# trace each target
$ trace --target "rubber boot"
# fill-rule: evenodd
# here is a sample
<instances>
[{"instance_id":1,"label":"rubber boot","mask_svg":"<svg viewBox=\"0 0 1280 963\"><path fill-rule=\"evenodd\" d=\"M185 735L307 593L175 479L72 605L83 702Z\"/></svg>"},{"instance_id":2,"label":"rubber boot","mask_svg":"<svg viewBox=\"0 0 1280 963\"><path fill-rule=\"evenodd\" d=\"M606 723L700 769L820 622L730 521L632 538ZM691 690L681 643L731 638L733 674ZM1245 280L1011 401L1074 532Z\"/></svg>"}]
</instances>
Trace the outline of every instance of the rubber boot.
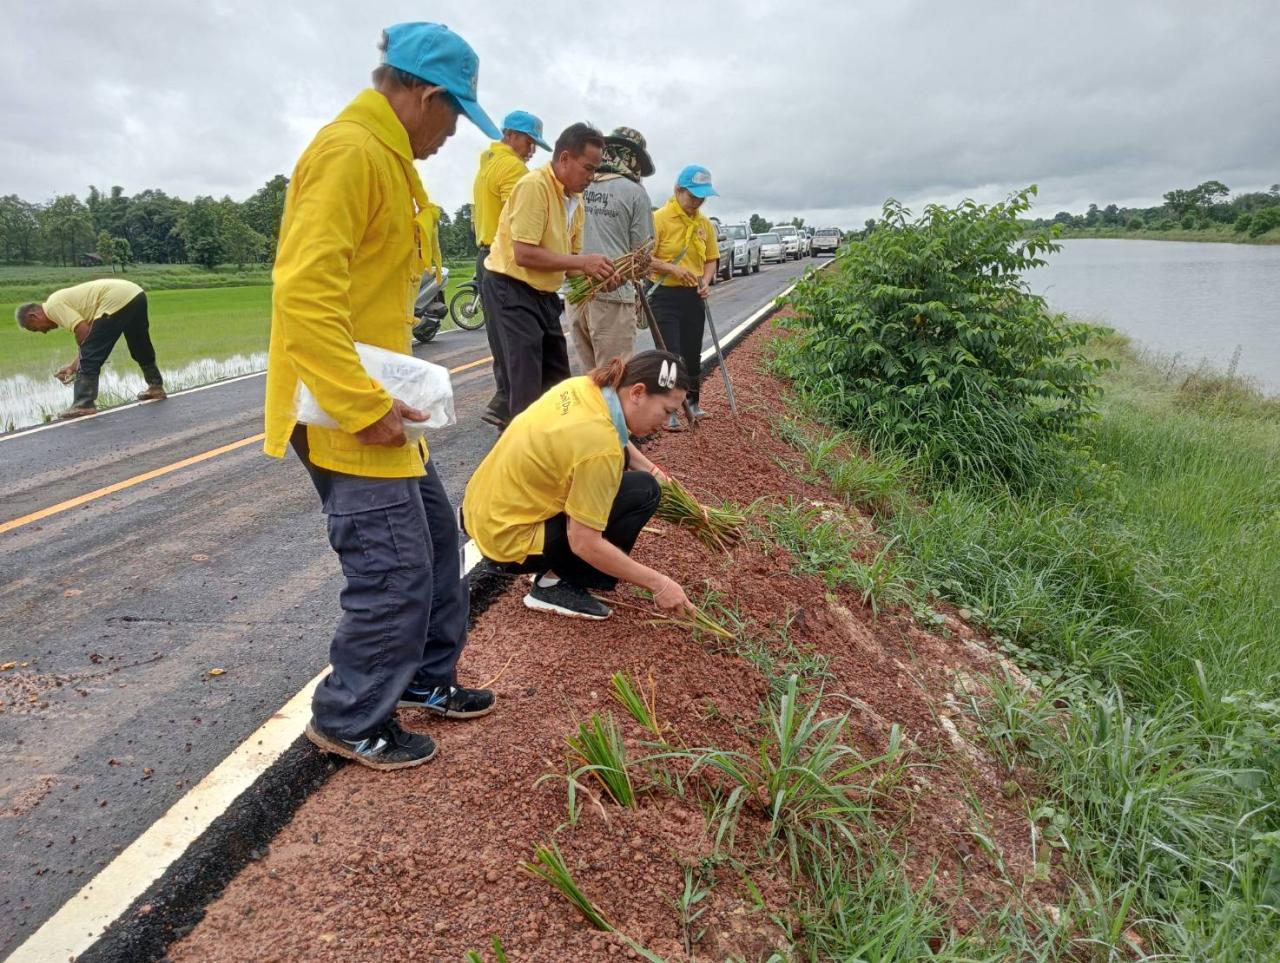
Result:
<instances>
[{"instance_id":1,"label":"rubber boot","mask_svg":"<svg viewBox=\"0 0 1280 963\"><path fill-rule=\"evenodd\" d=\"M153 364L141 366L148 388L136 396L138 401L153 400L164 400L167 396L163 386L163 379L158 366Z\"/></svg>"},{"instance_id":2,"label":"rubber boot","mask_svg":"<svg viewBox=\"0 0 1280 963\"><path fill-rule=\"evenodd\" d=\"M96 412L96 398L98 391L98 377L86 375L79 371L75 377L73 398L71 407L57 415L59 420L65 420L90 415Z\"/></svg>"}]
</instances>

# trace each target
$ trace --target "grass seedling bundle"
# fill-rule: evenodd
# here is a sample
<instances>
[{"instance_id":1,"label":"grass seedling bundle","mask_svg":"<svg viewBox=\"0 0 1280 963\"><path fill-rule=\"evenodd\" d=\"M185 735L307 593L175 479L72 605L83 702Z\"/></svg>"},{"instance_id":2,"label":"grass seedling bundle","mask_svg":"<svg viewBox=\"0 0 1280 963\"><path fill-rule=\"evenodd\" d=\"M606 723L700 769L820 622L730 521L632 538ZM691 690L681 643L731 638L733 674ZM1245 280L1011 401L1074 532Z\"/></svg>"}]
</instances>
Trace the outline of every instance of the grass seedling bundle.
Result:
<instances>
[{"instance_id":1,"label":"grass seedling bundle","mask_svg":"<svg viewBox=\"0 0 1280 963\"><path fill-rule=\"evenodd\" d=\"M657 738L662 739L662 727L657 717L656 706L656 690L651 676L648 691L644 689L641 683L623 672L615 672L611 678L611 686L615 700L626 709L635 721Z\"/></svg>"},{"instance_id":2,"label":"grass seedling bundle","mask_svg":"<svg viewBox=\"0 0 1280 963\"><path fill-rule=\"evenodd\" d=\"M585 275L576 275L569 278L566 299L570 304L579 305L588 303L601 293L625 282L643 281L649 276L651 265L651 251L652 241L613 260L614 274L604 281L599 281Z\"/></svg>"},{"instance_id":3,"label":"grass seedling bundle","mask_svg":"<svg viewBox=\"0 0 1280 963\"><path fill-rule=\"evenodd\" d=\"M709 547L726 552L741 536L741 531L746 519L742 514L721 508L711 508L701 504L676 480L660 482L661 500L656 514L659 518L691 530Z\"/></svg>"}]
</instances>

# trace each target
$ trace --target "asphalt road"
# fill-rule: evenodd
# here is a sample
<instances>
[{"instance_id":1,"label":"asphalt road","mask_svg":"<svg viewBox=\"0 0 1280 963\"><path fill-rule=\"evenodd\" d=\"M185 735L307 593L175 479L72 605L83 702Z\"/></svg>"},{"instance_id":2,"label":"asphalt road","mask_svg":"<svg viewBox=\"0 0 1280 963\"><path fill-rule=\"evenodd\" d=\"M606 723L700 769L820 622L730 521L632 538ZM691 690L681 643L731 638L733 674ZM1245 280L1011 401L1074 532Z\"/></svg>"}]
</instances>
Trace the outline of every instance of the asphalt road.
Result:
<instances>
[{"instance_id":1,"label":"asphalt road","mask_svg":"<svg viewBox=\"0 0 1280 963\"><path fill-rule=\"evenodd\" d=\"M0 591L0 665L0 716L0 959L5 956L323 667L338 608L339 573L311 485L296 459L270 460L255 441L0 533L5 572ZM0 525L261 433L262 376L255 376L46 430L0 437ZM493 387L486 362L453 375L459 424L428 436L433 457L454 500L497 434L477 418ZM771 266L713 289L712 304L721 334L765 304L814 261ZM419 356L453 368L488 357L484 333L457 331L418 348Z\"/></svg>"}]
</instances>

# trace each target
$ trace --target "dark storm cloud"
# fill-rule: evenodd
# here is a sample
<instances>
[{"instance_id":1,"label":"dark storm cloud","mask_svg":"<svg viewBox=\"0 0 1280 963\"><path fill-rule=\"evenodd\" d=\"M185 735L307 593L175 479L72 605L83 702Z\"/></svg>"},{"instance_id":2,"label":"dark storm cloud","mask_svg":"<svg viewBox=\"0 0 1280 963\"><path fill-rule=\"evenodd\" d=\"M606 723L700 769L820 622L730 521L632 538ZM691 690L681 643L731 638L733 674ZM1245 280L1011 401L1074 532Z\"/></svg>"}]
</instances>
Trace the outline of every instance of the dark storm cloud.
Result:
<instances>
[{"instance_id":1,"label":"dark storm cloud","mask_svg":"<svg viewBox=\"0 0 1280 963\"><path fill-rule=\"evenodd\" d=\"M542 115L551 133L577 119L638 127L648 137L659 170L648 186L659 201L685 162L710 166L722 195L712 208L727 216L806 216L810 221L856 225L891 195L913 205L969 195L991 200L1036 181L1043 214L1096 202L1157 202L1163 190L1215 177L1240 190L1280 182L1280 21L1270 3L1193 4L1035 3L661 3L636 11L553 3L422 4L71 2L9 2L4 17L8 47L0 65L0 191L37 199L98 185L244 197L277 172L287 172L311 135L367 81L379 29L387 23L427 16L447 22L470 40L481 56L481 101L494 116L518 106ZM463 123L456 138L422 168L432 197L451 211L467 201L481 134Z\"/></svg>"}]
</instances>

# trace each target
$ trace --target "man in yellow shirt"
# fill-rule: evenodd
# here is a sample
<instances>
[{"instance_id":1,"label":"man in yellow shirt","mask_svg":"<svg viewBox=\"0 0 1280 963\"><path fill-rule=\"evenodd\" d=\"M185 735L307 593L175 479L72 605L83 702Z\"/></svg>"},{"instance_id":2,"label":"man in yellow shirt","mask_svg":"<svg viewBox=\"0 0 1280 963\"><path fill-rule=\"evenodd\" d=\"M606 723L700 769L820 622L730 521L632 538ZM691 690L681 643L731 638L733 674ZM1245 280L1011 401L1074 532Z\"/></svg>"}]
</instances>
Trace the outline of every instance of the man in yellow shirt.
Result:
<instances>
[{"instance_id":1,"label":"man in yellow shirt","mask_svg":"<svg viewBox=\"0 0 1280 963\"><path fill-rule=\"evenodd\" d=\"M560 319L562 309L558 292L568 272L583 273L605 281L613 274L613 263L603 254L582 254L584 214L581 193L590 183L602 159L604 136L589 124L577 123L564 130L555 143L552 162L525 175L515 186L502 210L481 288L488 324L494 327L501 344L507 374L509 413L513 418L540 397L545 390L570 376L567 346Z\"/></svg>"},{"instance_id":2,"label":"man in yellow shirt","mask_svg":"<svg viewBox=\"0 0 1280 963\"><path fill-rule=\"evenodd\" d=\"M376 769L398 769L427 762L437 750L428 735L404 731L394 719L397 707L415 707L456 719L484 715L494 706L493 692L457 686L455 668L466 639L468 584L461 578L458 534L452 507L423 445L406 443L404 422L426 417L390 395L363 370L355 341L409 354L413 302L424 268L435 270L439 262L435 207L428 199L413 162L433 155L454 132L461 112L492 137L498 132L476 101L478 59L466 41L437 23L403 23L383 31L383 64L373 73L374 89L364 91L310 143L299 160L288 188L275 269L265 414L267 454L281 458L290 443L307 468L328 517L328 535L348 581L340 596L343 614L330 648L331 671L316 689L306 736L322 749ZM339 426L334 429L297 425L294 395L301 382Z\"/></svg>"},{"instance_id":3,"label":"man in yellow shirt","mask_svg":"<svg viewBox=\"0 0 1280 963\"><path fill-rule=\"evenodd\" d=\"M74 377L75 386L71 407L57 415L60 420L95 414L100 371L117 342L123 336L131 356L141 368L148 387L136 397L140 400L163 400L166 395L150 337L147 298L141 287L125 279L103 278L55 291L44 302L23 304L15 311L19 325L29 331L43 334L60 327L72 333L79 347L78 356L54 375L65 383Z\"/></svg>"},{"instance_id":4,"label":"man in yellow shirt","mask_svg":"<svg viewBox=\"0 0 1280 963\"><path fill-rule=\"evenodd\" d=\"M475 274L477 283L483 280L484 265L497 231L500 214L515 185L528 171L527 164L537 147L550 151L550 147L543 139L543 124L539 118L528 112L517 110L507 114L502 123L502 140L493 142L480 156L479 169L473 187L473 221L478 249ZM491 352L496 389L481 419L500 428L510 419L505 363L503 359L501 342L493 324L487 324L486 334Z\"/></svg>"}]
</instances>

